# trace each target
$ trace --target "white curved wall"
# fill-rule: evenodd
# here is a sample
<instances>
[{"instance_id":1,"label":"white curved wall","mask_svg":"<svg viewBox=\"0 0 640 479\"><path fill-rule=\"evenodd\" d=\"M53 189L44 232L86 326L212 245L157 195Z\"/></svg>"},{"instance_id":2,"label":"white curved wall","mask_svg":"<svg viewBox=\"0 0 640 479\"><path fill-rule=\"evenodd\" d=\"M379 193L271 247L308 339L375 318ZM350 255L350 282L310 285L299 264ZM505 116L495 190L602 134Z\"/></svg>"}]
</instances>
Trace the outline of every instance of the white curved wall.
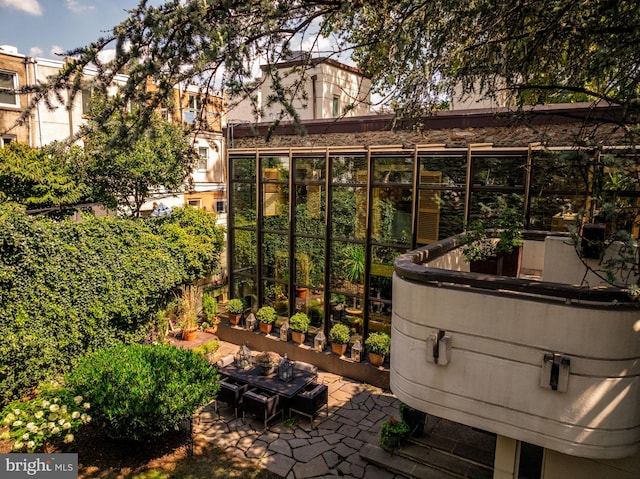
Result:
<instances>
[{"instance_id":1,"label":"white curved wall","mask_svg":"<svg viewBox=\"0 0 640 479\"><path fill-rule=\"evenodd\" d=\"M640 450L640 317L637 311L618 311L612 308L596 308L513 295L485 292L463 287L453 288L430 286L407 281L394 275L391 371L391 388L401 401L428 413L572 455L596 458L616 458L630 456ZM568 388L565 393L539 387L544 353L561 353L571 359ZM452 340L451 362L445 366L427 362L427 336L443 329Z\"/></svg>"}]
</instances>

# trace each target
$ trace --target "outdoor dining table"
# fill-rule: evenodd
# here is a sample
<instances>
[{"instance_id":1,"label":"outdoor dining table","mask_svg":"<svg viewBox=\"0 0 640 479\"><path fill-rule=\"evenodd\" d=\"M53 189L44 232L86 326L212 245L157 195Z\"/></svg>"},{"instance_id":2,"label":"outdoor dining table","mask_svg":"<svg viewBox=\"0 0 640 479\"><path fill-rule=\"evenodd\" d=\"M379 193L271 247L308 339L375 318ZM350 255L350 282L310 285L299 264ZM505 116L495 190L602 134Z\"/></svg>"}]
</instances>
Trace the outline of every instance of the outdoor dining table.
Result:
<instances>
[{"instance_id":1,"label":"outdoor dining table","mask_svg":"<svg viewBox=\"0 0 640 479\"><path fill-rule=\"evenodd\" d=\"M247 369L239 368L234 363L218 368L218 372L222 375L247 384L252 387L258 388L262 390L277 394L282 397L289 399L293 398L305 388L305 387L316 379L316 374L302 370L294 369L293 376L289 381L284 381L279 378L277 373L268 376L264 375L262 369L258 366L254 366Z\"/></svg>"}]
</instances>

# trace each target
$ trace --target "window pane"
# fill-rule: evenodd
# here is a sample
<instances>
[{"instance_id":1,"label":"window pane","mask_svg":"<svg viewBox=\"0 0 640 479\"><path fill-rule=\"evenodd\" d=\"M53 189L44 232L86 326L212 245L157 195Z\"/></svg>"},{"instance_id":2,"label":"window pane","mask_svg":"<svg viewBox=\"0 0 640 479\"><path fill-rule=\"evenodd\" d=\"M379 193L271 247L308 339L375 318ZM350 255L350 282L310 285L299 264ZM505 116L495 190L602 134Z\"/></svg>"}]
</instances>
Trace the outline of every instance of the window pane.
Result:
<instances>
[{"instance_id":1,"label":"window pane","mask_svg":"<svg viewBox=\"0 0 640 479\"><path fill-rule=\"evenodd\" d=\"M6 104L17 105L18 101L16 95L12 91L16 86L15 80L16 76L14 73L0 72L0 103Z\"/></svg>"},{"instance_id":2,"label":"window pane","mask_svg":"<svg viewBox=\"0 0 640 479\"><path fill-rule=\"evenodd\" d=\"M234 240L231 246L231 268L234 273L241 273L251 275L256 273L257 252L255 246L257 243L257 239L255 231L244 230L238 229L234 229Z\"/></svg>"},{"instance_id":3,"label":"window pane","mask_svg":"<svg viewBox=\"0 0 640 479\"><path fill-rule=\"evenodd\" d=\"M287 185L274 183L263 183L263 205L262 209L264 226L265 231L286 231L289 227L289 189Z\"/></svg>"},{"instance_id":4,"label":"window pane","mask_svg":"<svg viewBox=\"0 0 640 479\"><path fill-rule=\"evenodd\" d=\"M331 216L329 223L333 237L346 239L353 238L363 239L366 234L366 191L364 188L346 187L334 187L332 191L332 196L331 200L332 204Z\"/></svg>"},{"instance_id":5,"label":"window pane","mask_svg":"<svg viewBox=\"0 0 640 479\"><path fill-rule=\"evenodd\" d=\"M413 180L413 157L408 158L377 158L373 159L374 168L373 173L373 182L378 183L399 183L412 184Z\"/></svg>"},{"instance_id":6,"label":"window pane","mask_svg":"<svg viewBox=\"0 0 640 479\"><path fill-rule=\"evenodd\" d=\"M243 226L256 225L256 200L255 185L250 183L233 183L232 199L232 203L231 207L234 215L234 226Z\"/></svg>"},{"instance_id":7,"label":"window pane","mask_svg":"<svg viewBox=\"0 0 640 479\"><path fill-rule=\"evenodd\" d=\"M285 155L280 157L261 157L262 171L261 179L269 181L288 182L289 176L289 158Z\"/></svg>"},{"instance_id":8,"label":"window pane","mask_svg":"<svg viewBox=\"0 0 640 479\"><path fill-rule=\"evenodd\" d=\"M325 229L325 205L326 201L324 187L319 184L309 184L307 185L300 185L296 186L296 232L313 235L323 236Z\"/></svg>"},{"instance_id":9,"label":"window pane","mask_svg":"<svg viewBox=\"0 0 640 479\"><path fill-rule=\"evenodd\" d=\"M332 182L338 184L352 184L357 183L366 184L368 175L366 158L363 156L337 156L330 158L331 164L331 174Z\"/></svg>"},{"instance_id":10,"label":"window pane","mask_svg":"<svg viewBox=\"0 0 640 479\"><path fill-rule=\"evenodd\" d=\"M304 157L302 158L294 158L295 164L295 176L294 178L296 183L320 182L324 182L325 174L325 157Z\"/></svg>"},{"instance_id":11,"label":"window pane","mask_svg":"<svg viewBox=\"0 0 640 479\"><path fill-rule=\"evenodd\" d=\"M295 242L296 274L295 280L296 284L311 286L315 289L324 287L324 261L325 257L324 250L324 240L311 238L296 238Z\"/></svg>"},{"instance_id":12,"label":"window pane","mask_svg":"<svg viewBox=\"0 0 640 479\"><path fill-rule=\"evenodd\" d=\"M413 196L412 193L412 188L404 187L390 187L386 188L372 188L373 199L371 219L372 225L372 239L385 243L410 243L411 239L411 216Z\"/></svg>"},{"instance_id":13,"label":"window pane","mask_svg":"<svg viewBox=\"0 0 640 479\"><path fill-rule=\"evenodd\" d=\"M288 281L288 236L279 234L264 234L262 247L263 255L263 276L267 278L272 278L281 281Z\"/></svg>"},{"instance_id":14,"label":"window pane","mask_svg":"<svg viewBox=\"0 0 640 479\"><path fill-rule=\"evenodd\" d=\"M524 183L525 173L526 157L522 156L511 157L475 156L472 159L473 165L472 180L472 184L484 186L500 186L523 187Z\"/></svg>"},{"instance_id":15,"label":"window pane","mask_svg":"<svg viewBox=\"0 0 640 479\"><path fill-rule=\"evenodd\" d=\"M232 178L235 180L255 180L256 176L256 161L255 157L237 157L231 159Z\"/></svg>"}]
</instances>

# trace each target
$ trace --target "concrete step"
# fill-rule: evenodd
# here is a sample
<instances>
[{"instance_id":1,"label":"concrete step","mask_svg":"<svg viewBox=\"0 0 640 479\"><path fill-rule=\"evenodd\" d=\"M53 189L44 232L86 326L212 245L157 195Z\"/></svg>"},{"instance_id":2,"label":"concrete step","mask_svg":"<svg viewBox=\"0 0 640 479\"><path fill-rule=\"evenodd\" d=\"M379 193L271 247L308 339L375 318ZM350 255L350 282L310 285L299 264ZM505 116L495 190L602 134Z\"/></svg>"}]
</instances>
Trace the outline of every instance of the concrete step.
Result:
<instances>
[{"instance_id":1,"label":"concrete step","mask_svg":"<svg viewBox=\"0 0 640 479\"><path fill-rule=\"evenodd\" d=\"M440 470L445 471L455 477L474 479L491 479L493 476L493 468L479 463L468 458L459 456L440 449L427 446L420 442L410 440L410 443L404 445L398 449L397 454L406 459Z\"/></svg>"},{"instance_id":2,"label":"concrete step","mask_svg":"<svg viewBox=\"0 0 640 479\"><path fill-rule=\"evenodd\" d=\"M366 444L360 451L360 456L366 461L393 473L398 474L411 479L459 479L465 476L454 475L447 472L424 464L398 454L395 452L391 452L373 444Z\"/></svg>"}]
</instances>

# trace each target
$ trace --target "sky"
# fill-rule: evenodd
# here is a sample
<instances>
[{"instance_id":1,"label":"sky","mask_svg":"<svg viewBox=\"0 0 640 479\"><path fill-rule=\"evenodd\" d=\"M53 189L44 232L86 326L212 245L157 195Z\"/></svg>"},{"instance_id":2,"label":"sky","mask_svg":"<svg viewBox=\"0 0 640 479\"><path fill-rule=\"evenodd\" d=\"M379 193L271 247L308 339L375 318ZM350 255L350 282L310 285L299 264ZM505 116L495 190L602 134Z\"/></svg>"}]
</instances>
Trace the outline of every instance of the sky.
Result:
<instances>
[{"instance_id":1,"label":"sky","mask_svg":"<svg viewBox=\"0 0 640 479\"><path fill-rule=\"evenodd\" d=\"M121 22L128 16L126 11L133 9L138 5L139 0L0 0L0 45L10 45L18 48L18 53L41 58L61 59L55 54L86 45L107 34L105 32ZM161 1L155 1L150 4L161 4Z\"/></svg>"}]
</instances>

